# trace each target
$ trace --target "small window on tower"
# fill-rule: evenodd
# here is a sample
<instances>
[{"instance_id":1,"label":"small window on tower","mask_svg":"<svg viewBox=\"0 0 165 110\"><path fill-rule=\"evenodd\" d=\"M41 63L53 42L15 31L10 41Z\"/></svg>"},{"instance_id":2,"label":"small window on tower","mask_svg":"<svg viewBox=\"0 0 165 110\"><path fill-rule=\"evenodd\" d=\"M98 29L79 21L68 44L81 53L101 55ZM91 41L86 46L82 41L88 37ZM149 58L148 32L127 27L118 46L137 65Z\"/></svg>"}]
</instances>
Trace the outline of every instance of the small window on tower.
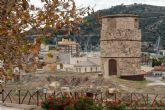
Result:
<instances>
[{"instance_id":1,"label":"small window on tower","mask_svg":"<svg viewBox=\"0 0 165 110\"><path fill-rule=\"evenodd\" d=\"M136 17L135 22L135 28L138 28L138 19Z\"/></svg>"}]
</instances>

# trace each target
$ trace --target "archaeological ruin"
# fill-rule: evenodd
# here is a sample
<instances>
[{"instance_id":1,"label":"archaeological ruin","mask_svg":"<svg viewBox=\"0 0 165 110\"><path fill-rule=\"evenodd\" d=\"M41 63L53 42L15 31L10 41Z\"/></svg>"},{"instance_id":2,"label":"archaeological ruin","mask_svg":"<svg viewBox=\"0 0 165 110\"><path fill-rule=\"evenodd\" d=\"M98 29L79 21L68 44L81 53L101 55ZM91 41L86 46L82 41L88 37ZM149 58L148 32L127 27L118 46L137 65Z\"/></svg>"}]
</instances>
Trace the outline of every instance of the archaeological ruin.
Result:
<instances>
[{"instance_id":1,"label":"archaeological ruin","mask_svg":"<svg viewBox=\"0 0 165 110\"><path fill-rule=\"evenodd\" d=\"M136 75L140 73L140 66L141 46L141 31L139 28L139 17L135 15L127 14L120 14L118 15L104 16L102 19L101 41L100 45L101 47L101 54L102 68L102 72L105 78L111 75L119 75L117 76L126 75Z\"/></svg>"}]
</instances>

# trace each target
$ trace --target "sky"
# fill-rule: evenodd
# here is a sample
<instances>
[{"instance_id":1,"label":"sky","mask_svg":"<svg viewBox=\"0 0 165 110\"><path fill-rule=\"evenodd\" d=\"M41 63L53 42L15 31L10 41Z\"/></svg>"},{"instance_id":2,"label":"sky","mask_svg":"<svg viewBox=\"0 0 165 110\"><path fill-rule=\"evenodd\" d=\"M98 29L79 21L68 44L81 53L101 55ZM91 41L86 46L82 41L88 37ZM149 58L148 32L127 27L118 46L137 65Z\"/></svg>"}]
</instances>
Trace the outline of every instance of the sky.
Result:
<instances>
[{"instance_id":1,"label":"sky","mask_svg":"<svg viewBox=\"0 0 165 110\"><path fill-rule=\"evenodd\" d=\"M95 10L97 10L109 8L112 6L114 6L122 4L128 5L129 4L138 3L147 4L161 6L165 6L165 0L75 0L77 7L81 7L86 6L84 7L89 6L94 7ZM31 0L31 3L36 5L37 6L41 7L42 5L39 1L41 0Z\"/></svg>"}]
</instances>

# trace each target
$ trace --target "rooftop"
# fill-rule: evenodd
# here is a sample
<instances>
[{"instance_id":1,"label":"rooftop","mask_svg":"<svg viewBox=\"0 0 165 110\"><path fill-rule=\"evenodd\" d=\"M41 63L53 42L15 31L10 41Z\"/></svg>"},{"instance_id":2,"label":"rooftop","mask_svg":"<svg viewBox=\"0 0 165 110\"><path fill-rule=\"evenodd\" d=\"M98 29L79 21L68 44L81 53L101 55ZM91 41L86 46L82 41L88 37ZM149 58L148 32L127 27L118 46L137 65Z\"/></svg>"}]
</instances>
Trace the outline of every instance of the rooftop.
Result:
<instances>
[{"instance_id":1,"label":"rooftop","mask_svg":"<svg viewBox=\"0 0 165 110\"><path fill-rule=\"evenodd\" d=\"M95 63L95 62L87 60L88 61L82 61L78 62L75 66L77 67L88 66L98 66L100 65Z\"/></svg>"},{"instance_id":2,"label":"rooftop","mask_svg":"<svg viewBox=\"0 0 165 110\"><path fill-rule=\"evenodd\" d=\"M164 65L162 66L155 66L153 71L160 71L165 72L165 66Z\"/></svg>"},{"instance_id":3,"label":"rooftop","mask_svg":"<svg viewBox=\"0 0 165 110\"><path fill-rule=\"evenodd\" d=\"M60 41L59 40L58 45L78 45L78 43L74 41L72 41L69 39L62 39L62 41Z\"/></svg>"}]
</instances>

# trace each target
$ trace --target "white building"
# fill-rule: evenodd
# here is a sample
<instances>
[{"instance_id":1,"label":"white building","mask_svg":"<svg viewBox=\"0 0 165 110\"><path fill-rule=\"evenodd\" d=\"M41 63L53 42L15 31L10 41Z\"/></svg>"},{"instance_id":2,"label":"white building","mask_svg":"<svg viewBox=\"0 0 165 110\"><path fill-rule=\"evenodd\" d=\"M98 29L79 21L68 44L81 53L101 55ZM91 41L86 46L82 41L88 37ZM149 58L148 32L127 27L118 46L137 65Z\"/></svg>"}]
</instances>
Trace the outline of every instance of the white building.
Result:
<instances>
[{"instance_id":1,"label":"white building","mask_svg":"<svg viewBox=\"0 0 165 110\"><path fill-rule=\"evenodd\" d=\"M159 71L153 71L153 76L156 77L164 77L165 76L165 72Z\"/></svg>"},{"instance_id":2,"label":"white building","mask_svg":"<svg viewBox=\"0 0 165 110\"><path fill-rule=\"evenodd\" d=\"M72 57L71 54L67 53L64 53L60 55L59 56L61 62L64 66L63 71L77 72L80 73L87 73L91 72L89 73L93 72L91 73L95 72L93 73L99 72L101 71L100 64L100 58L95 56L95 57L90 55L90 57L86 56L88 55L81 57Z\"/></svg>"},{"instance_id":3,"label":"white building","mask_svg":"<svg viewBox=\"0 0 165 110\"><path fill-rule=\"evenodd\" d=\"M71 53L71 55L79 55L79 43L76 42L71 40L72 39L62 39L62 41L59 41L58 44L59 47L61 52L63 53L64 52Z\"/></svg>"},{"instance_id":4,"label":"white building","mask_svg":"<svg viewBox=\"0 0 165 110\"><path fill-rule=\"evenodd\" d=\"M3 68L3 62L4 61L0 60L0 68Z\"/></svg>"},{"instance_id":5,"label":"white building","mask_svg":"<svg viewBox=\"0 0 165 110\"><path fill-rule=\"evenodd\" d=\"M153 68L155 69L152 71L152 75L155 77L164 77L165 75L165 66L158 66Z\"/></svg>"},{"instance_id":6,"label":"white building","mask_svg":"<svg viewBox=\"0 0 165 110\"><path fill-rule=\"evenodd\" d=\"M95 63L95 62L92 61L88 59L85 61L76 62L78 63L74 65L74 69L75 67L74 72L83 73L94 73L92 72L96 73L101 71L100 65Z\"/></svg>"},{"instance_id":7,"label":"white building","mask_svg":"<svg viewBox=\"0 0 165 110\"><path fill-rule=\"evenodd\" d=\"M159 50L159 54L163 56L165 56L165 50Z\"/></svg>"}]
</instances>

